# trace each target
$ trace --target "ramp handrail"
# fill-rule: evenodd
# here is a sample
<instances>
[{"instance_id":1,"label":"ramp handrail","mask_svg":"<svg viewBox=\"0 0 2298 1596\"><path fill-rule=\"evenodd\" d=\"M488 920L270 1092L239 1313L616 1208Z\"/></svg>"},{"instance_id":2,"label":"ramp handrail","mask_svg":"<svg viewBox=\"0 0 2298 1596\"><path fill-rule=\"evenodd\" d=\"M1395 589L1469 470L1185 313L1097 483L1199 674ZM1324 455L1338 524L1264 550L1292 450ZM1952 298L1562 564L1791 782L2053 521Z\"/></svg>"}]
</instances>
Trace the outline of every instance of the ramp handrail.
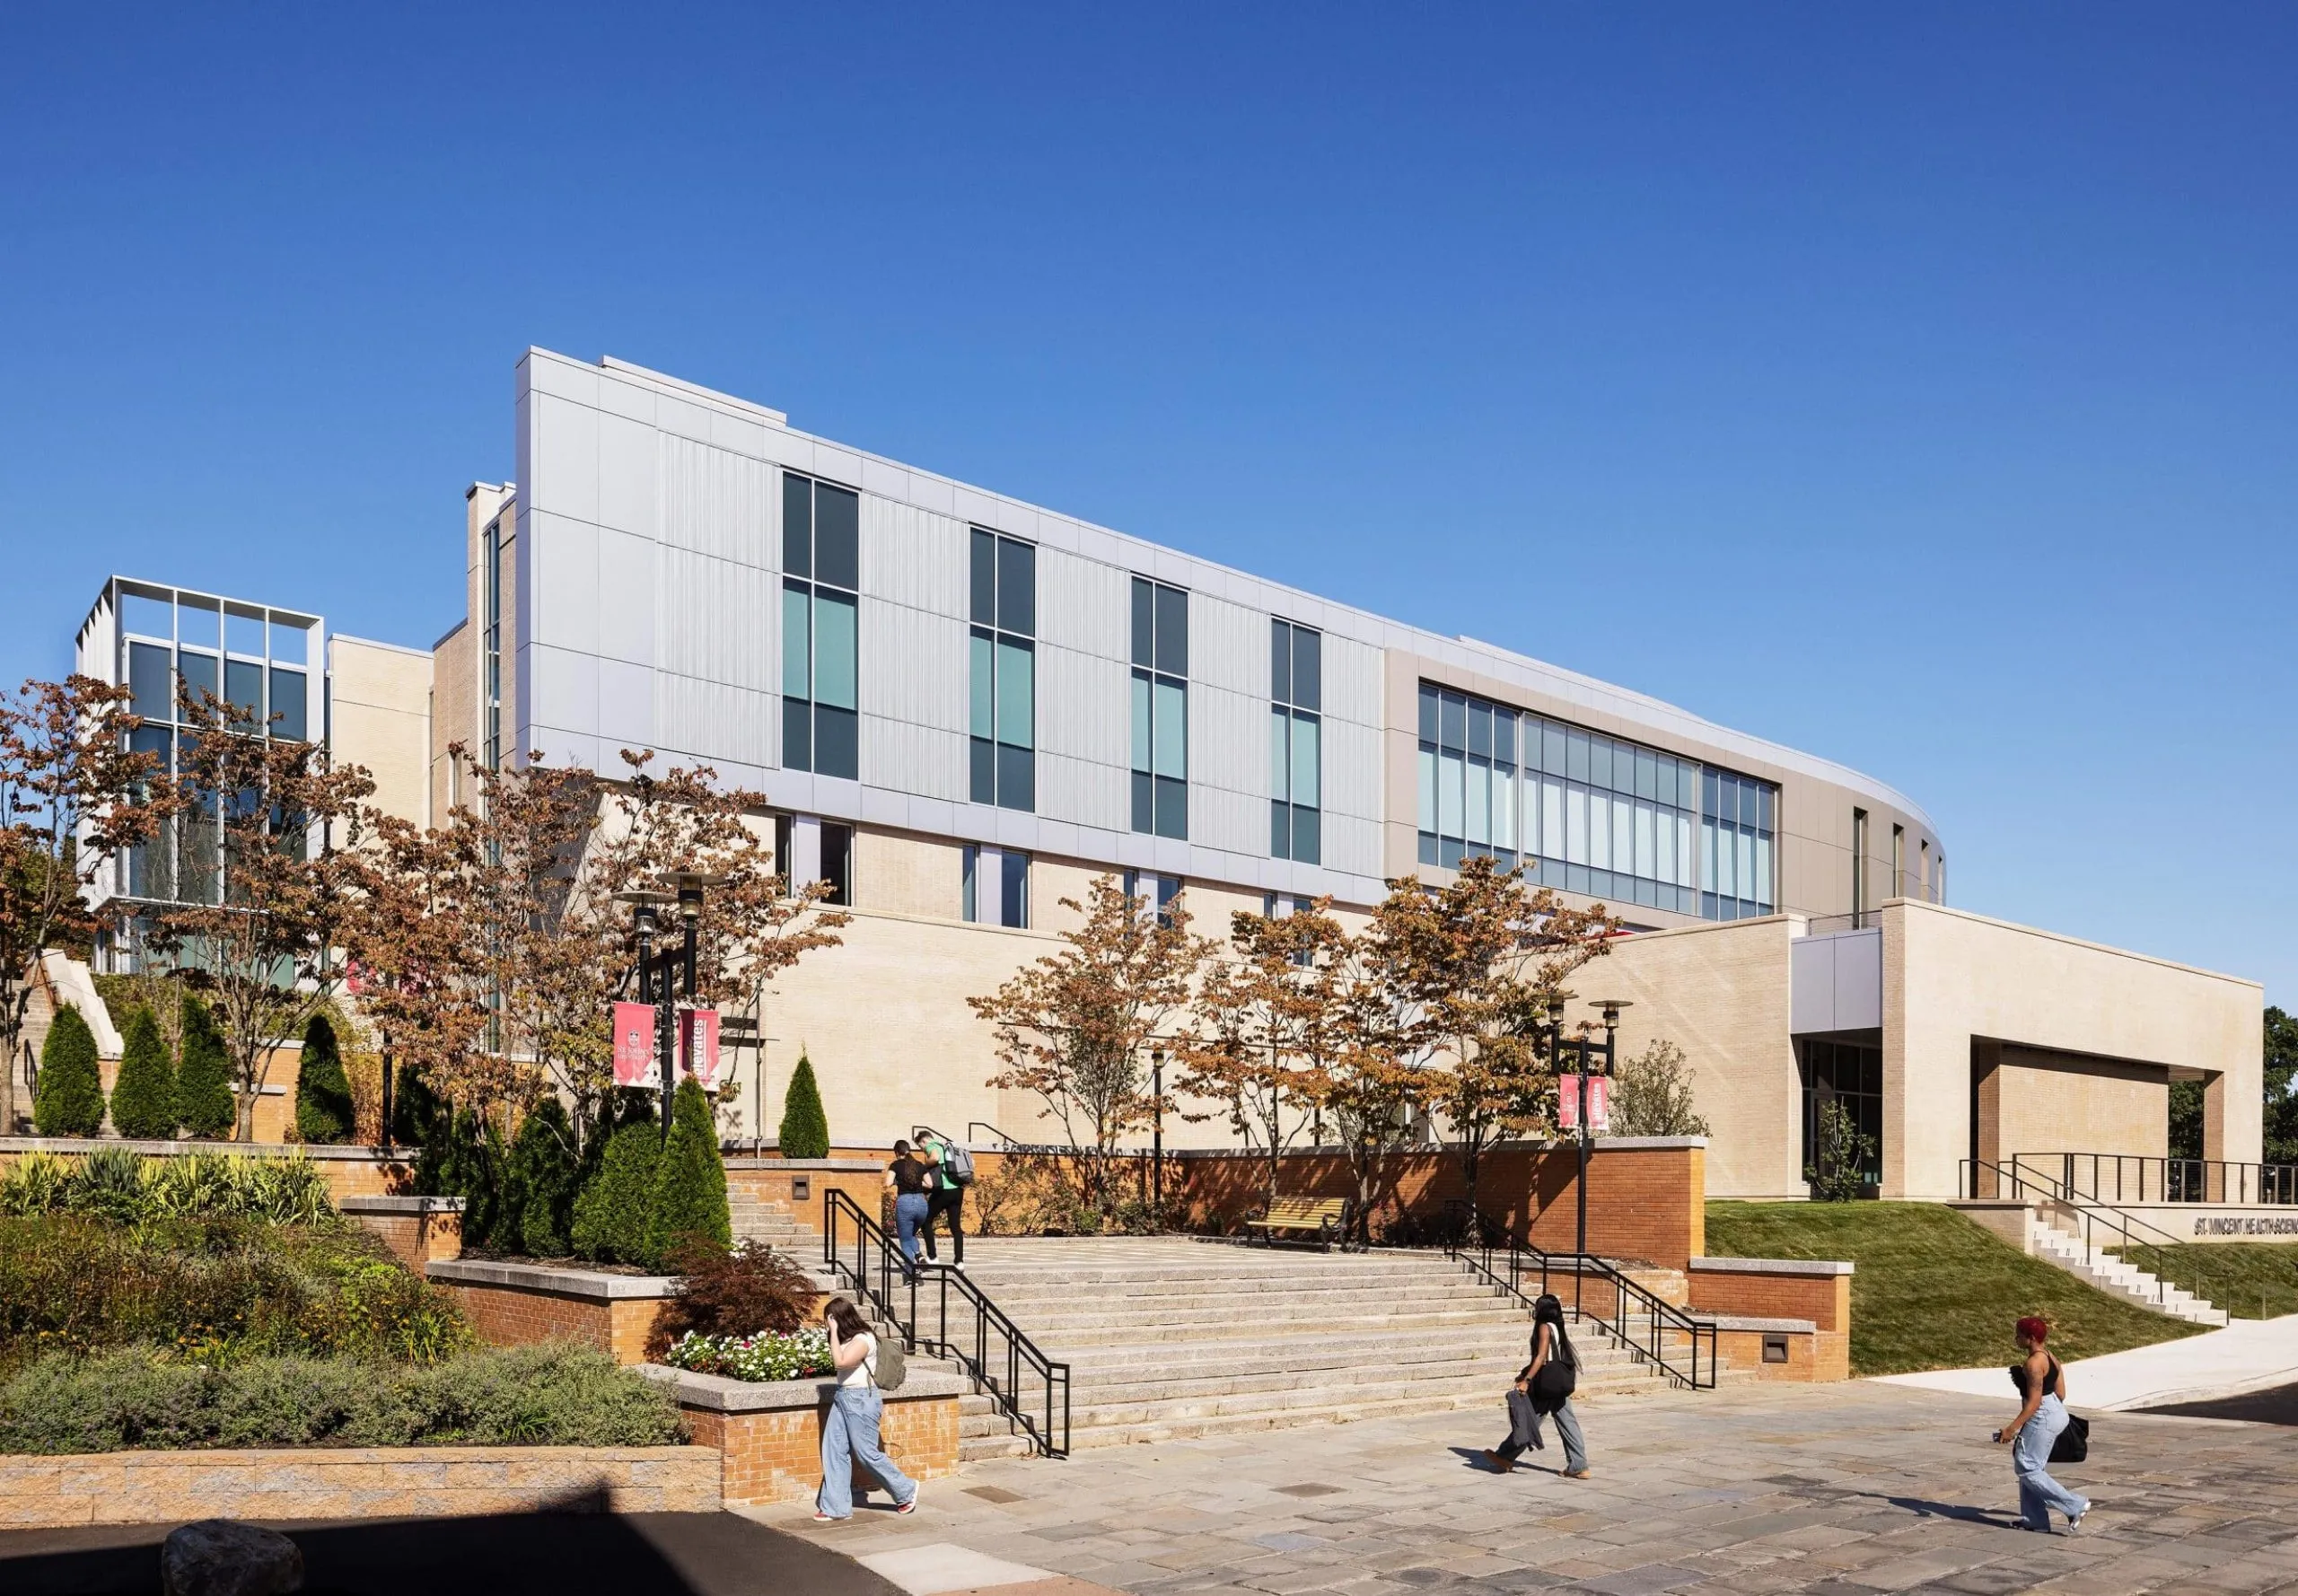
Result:
<instances>
[{"instance_id":1,"label":"ramp handrail","mask_svg":"<svg viewBox=\"0 0 2298 1596\"><path fill-rule=\"evenodd\" d=\"M898 1245L878 1221L842 1189L824 1191L824 1258L829 1267L901 1335L906 1348L956 1361L978 1390L1026 1434L1041 1456L1066 1457L1070 1442L1070 1364L1048 1358L969 1276L944 1269L904 1272ZM952 1332L952 1296L960 1302L959 1323Z\"/></svg>"},{"instance_id":2,"label":"ramp handrail","mask_svg":"<svg viewBox=\"0 0 2298 1596\"><path fill-rule=\"evenodd\" d=\"M1461 1198L1447 1202L1447 1215L1458 1220L1446 1244L1447 1254L1531 1309L1536 1295L1551 1292L1553 1276L1568 1274L1571 1282L1568 1303L1575 1316L1594 1323L1640 1361L1653 1364L1680 1386L1694 1390L1715 1388L1719 1365L1718 1327L1661 1299L1606 1260L1591 1254L1549 1252L1516 1239L1512 1228L1486 1215ZM1595 1311L1606 1288L1610 1292L1611 1318ZM1688 1358L1677 1356L1668 1343L1671 1335L1686 1344ZM1537 1276L1539 1292L1527 1295L1522 1283ZM1589 1302L1588 1283L1596 1282L1598 1304ZM1641 1319L1640 1333L1633 1321Z\"/></svg>"}]
</instances>

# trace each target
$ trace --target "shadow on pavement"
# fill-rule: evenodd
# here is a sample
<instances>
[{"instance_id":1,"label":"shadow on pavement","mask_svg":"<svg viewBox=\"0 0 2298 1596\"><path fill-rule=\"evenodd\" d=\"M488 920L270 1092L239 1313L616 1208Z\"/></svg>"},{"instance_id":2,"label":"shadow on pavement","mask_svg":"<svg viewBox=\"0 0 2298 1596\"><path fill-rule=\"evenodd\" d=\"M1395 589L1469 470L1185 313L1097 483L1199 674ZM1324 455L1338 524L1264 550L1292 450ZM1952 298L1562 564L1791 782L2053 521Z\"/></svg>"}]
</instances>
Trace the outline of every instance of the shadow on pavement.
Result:
<instances>
[{"instance_id":1,"label":"shadow on pavement","mask_svg":"<svg viewBox=\"0 0 2298 1596\"><path fill-rule=\"evenodd\" d=\"M897 1587L838 1553L729 1513L618 1514L589 1509L579 1499L540 1513L451 1519L270 1523L296 1540L304 1556L307 1596L513 1596L526 1591L675 1596L899 1596ZM0 1590L11 1596L155 1596L161 1590L159 1548L172 1524L0 1532Z\"/></svg>"},{"instance_id":2,"label":"shadow on pavement","mask_svg":"<svg viewBox=\"0 0 2298 1596\"><path fill-rule=\"evenodd\" d=\"M2133 1411L2150 1414L2245 1421L2286 1426L2298 1426L2298 1383L2231 1397L2146 1407Z\"/></svg>"}]
</instances>

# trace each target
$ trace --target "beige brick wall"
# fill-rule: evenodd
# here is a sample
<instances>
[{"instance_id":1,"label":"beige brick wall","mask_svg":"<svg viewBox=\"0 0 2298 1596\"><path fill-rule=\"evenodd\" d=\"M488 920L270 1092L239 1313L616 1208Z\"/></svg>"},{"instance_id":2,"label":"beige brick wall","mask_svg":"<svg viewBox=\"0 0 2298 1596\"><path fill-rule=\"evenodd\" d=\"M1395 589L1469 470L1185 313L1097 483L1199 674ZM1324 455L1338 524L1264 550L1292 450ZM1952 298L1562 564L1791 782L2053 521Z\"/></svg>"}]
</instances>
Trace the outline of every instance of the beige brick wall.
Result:
<instances>
[{"instance_id":1,"label":"beige brick wall","mask_svg":"<svg viewBox=\"0 0 2298 1596\"><path fill-rule=\"evenodd\" d=\"M364 1448L136 1452L67 1456L0 1456L0 1529L180 1521L219 1517L259 1521L459 1516L542 1511L709 1512L719 1506L720 1454L705 1445L641 1448L499 1447Z\"/></svg>"},{"instance_id":2,"label":"beige brick wall","mask_svg":"<svg viewBox=\"0 0 2298 1596\"><path fill-rule=\"evenodd\" d=\"M1790 1032L1789 921L1776 917L1642 934L1617 941L1610 952L1576 973L1572 987L1583 998L1618 996L1633 1003L1621 1017L1620 1057L1632 1059L1654 1039L1672 1041L1688 1056L1697 1109L1712 1127L1706 1170L1709 1195L1719 1197L1801 1196L1801 1088ZM1583 1000L1571 1012L1574 1020L1593 1015Z\"/></svg>"},{"instance_id":3,"label":"beige brick wall","mask_svg":"<svg viewBox=\"0 0 2298 1596\"><path fill-rule=\"evenodd\" d=\"M332 697L331 749L338 764L364 767L376 784L371 802L384 811L420 826L428 820L427 769L430 753L430 705L433 685L433 662L430 653L338 635L329 639Z\"/></svg>"}]
</instances>

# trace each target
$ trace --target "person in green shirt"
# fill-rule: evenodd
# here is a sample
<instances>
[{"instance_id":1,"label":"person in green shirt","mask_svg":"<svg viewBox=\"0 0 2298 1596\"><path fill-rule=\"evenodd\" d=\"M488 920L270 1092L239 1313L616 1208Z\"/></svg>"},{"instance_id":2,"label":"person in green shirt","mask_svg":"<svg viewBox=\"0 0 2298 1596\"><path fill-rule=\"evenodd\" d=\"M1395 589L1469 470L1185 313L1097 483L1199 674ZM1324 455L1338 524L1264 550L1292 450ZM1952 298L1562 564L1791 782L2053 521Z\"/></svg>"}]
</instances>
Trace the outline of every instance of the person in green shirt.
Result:
<instances>
[{"instance_id":1,"label":"person in green shirt","mask_svg":"<svg viewBox=\"0 0 2298 1596\"><path fill-rule=\"evenodd\" d=\"M946 1220L952 1249L952 1267L963 1272L964 1241L962 1228L962 1207L965 1189L951 1178L945 1168L946 1137L928 1127L918 1127L915 1133L919 1137L921 1153L931 1172L927 1193L927 1213L922 1232L926 1262L939 1266L934 1233L936 1220Z\"/></svg>"}]
</instances>

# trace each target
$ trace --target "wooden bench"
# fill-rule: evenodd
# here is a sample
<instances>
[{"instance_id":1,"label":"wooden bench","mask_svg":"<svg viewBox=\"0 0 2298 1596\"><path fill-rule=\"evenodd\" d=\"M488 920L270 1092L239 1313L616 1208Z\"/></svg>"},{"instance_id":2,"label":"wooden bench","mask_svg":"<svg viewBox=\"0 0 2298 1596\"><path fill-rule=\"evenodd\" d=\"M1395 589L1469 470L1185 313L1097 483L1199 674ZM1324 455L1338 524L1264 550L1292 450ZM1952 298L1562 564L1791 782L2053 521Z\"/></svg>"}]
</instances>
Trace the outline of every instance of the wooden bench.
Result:
<instances>
[{"instance_id":1,"label":"wooden bench","mask_svg":"<svg viewBox=\"0 0 2298 1596\"><path fill-rule=\"evenodd\" d=\"M1344 1235L1348 1201L1345 1198L1279 1197L1272 1201L1264 1217L1246 1221L1248 1227L1261 1230L1265 1244L1273 1244L1276 1232L1311 1232L1327 1251Z\"/></svg>"}]
</instances>

